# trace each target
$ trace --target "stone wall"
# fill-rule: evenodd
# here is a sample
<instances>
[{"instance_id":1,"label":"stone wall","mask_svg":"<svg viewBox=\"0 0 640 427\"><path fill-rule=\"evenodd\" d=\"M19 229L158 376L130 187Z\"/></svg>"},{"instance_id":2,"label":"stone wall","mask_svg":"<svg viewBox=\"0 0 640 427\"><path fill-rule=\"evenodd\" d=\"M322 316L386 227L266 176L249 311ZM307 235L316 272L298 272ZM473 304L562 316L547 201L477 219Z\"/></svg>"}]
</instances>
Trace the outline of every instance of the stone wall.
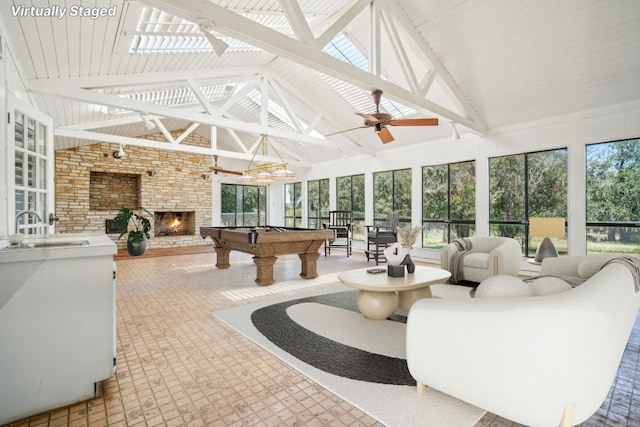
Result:
<instances>
[{"instance_id":1,"label":"stone wall","mask_svg":"<svg viewBox=\"0 0 640 427\"><path fill-rule=\"evenodd\" d=\"M126 158L115 159L112 154L120 148L117 144L98 143L55 152L56 213L59 219L56 228L56 233L104 232L106 219L113 219L121 207L138 208L128 205L137 199L140 205L149 211L195 211L196 234L188 236L167 236L155 237L147 242L147 248L177 247L210 244L199 236L199 227L212 224L212 194L211 181L206 173L211 163L210 156L132 146L125 146ZM210 147L209 140L192 133L181 144ZM118 234L111 236L120 248L127 246L124 238L118 241ZM165 141L161 133L149 135L148 139ZM172 136L177 137L183 131L174 131ZM97 191L105 191L104 195L98 195Z\"/></svg>"}]
</instances>

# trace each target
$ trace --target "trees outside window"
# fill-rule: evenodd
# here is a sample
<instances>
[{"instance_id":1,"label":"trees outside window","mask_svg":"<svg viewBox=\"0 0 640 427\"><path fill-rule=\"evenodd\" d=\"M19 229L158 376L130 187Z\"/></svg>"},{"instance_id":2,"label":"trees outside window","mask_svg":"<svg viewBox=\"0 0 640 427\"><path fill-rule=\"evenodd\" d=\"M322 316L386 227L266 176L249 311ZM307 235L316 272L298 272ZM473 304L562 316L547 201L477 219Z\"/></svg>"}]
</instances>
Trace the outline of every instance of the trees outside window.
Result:
<instances>
[{"instance_id":1,"label":"trees outside window","mask_svg":"<svg viewBox=\"0 0 640 427\"><path fill-rule=\"evenodd\" d=\"M422 167L422 220L423 224L422 237L422 247L440 248L458 238L471 236L475 234L475 161L468 161L451 164L428 166Z\"/></svg>"},{"instance_id":2,"label":"trees outside window","mask_svg":"<svg viewBox=\"0 0 640 427\"><path fill-rule=\"evenodd\" d=\"M412 197L411 190L411 169L402 169L396 170L373 173L374 191L374 221L385 221L388 212L393 211L399 212L400 222L411 223L411 201Z\"/></svg>"},{"instance_id":3,"label":"trees outside window","mask_svg":"<svg viewBox=\"0 0 640 427\"><path fill-rule=\"evenodd\" d=\"M329 222L329 178L325 179L308 181L308 228L322 228L322 222Z\"/></svg>"},{"instance_id":4,"label":"trees outside window","mask_svg":"<svg viewBox=\"0 0 640 427\"><path fill-rule=\"evenodd\" d=\"M489 162L490 192L490 235L512 237L519 241L523 247L525 256L533 257L542 237L530 238L528 222L530 217L562 217L567 219L567 149L551 150L491 158ZM567 253L567 237L554 240L559 253Z\"/></svg>"},{"instance_id":5,"label":"trees outside window","mask_svg":"<svg viewBox=\"0 0 640 427\"><path fill-rule=\"evenodd\" d=\"M640 255L640 139L627 140L586 145L586 192L587 200L586 223L587 253L618 252Z\"/></svg>"},{"instance_id":6,"label":"trees outside window","mask_svg":"<svg viewBox=\"0 0 640 427\"><path fill-rule=\"evenodd\" d=\"M294 183L287 183L284 185L285 197L285 227L302 227L302 193L301 195L302 186L302 182L296 182Z\"/></svg>"},{"instance_id":7,"label":"trees outside window","mask_svg":"<svg viewBox=\"0 0 640 427\"><path fill-rule=\"evenodd\" d=\"M354 224L353 235L353 240L364 240L365 198L364 174L340 177L336 178L337 210L352 211Z\"/></svg>"},{"instance_id":8,"label":"trees outside window","mask_svg":"<svg viewBox=\"0 0 640 427\"><path fill-rule=\"evenodd\" d=\"M232 226L241 227L262 226L266 225L266 186L261 186L226 184L221 184L221 211L222 225L232 227Z\"/></svg>"}]
</instances>

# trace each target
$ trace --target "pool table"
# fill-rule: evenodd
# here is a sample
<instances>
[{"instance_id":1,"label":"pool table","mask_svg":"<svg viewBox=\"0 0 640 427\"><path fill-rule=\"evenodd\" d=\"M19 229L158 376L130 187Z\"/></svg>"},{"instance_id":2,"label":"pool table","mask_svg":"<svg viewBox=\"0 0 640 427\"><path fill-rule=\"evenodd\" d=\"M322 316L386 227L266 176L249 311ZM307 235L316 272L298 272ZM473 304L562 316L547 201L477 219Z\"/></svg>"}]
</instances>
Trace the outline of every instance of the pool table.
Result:
<instances>
[{"instance_id":1,"label":"pool table","mask_svg":"<svg viewBox=\"0 0 640 427\"><path fill-rule=\"evenodd\" d=\"M325 241L334 239L334 232L330 230L295 228L265 226L265 227L244 228L224 227L200 227L200 233L203 238L210 237L214 242L217 255L216 267L222 269L229 268L229 254L231 250L235 250L246 253L253 254L253 260L257 267L257 277L255 281L258 285L265 286L274 284L273 267L278 255L289 254L298 254L301 261L301 271L300 276L306 279L311 279L317 277L317 260L319 256L319 249Z\"/></svg>"}]
</instances>

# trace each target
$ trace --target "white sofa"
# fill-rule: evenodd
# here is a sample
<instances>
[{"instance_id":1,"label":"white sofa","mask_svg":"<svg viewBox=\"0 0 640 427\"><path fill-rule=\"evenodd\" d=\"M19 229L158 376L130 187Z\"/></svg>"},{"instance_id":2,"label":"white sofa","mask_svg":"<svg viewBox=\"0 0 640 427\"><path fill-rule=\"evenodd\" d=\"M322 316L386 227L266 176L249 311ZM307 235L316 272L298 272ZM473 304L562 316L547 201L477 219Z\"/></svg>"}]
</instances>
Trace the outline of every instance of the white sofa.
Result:
<instances>
[{"instance_id":1,"label":"white sofa","mask_svg":"<svg viewBox=\"0 0 640 427\"><path fill-rule=\"evenodd\" d=\"M520 265L522 258L522 250L520 244L514 239L505 237L491 236L477 236L468 238L471 243L471 250L462 257L462 275L464 280L475 282L479 282L491 276L504 274L509 275L517 275L520 270ZM452 242L441 249L441 262L442 268L451 271L453 263L453 258L459 250L456 244Z\"/></svg>"},{"instance_id":2,"label":"white sofa","mask_svg":"<svg viewBox=\"0 0 640 427\"><path fill-rule=\"evenodd\" d=\"M410 373L417 380L419 391L426 385L513 421L530 426L574 425L588 419L603 402L612 383L640 307L640 294L636 289L631 270L622 264L614 263L599 270L580 285L560 293L543 296L505 297L458 299L423 299L416 302L408 313L407 330L407 360ZM591 274L586 267L594 259L583 257L546 258L542 263L541 274L578 276Z\"/></svg>"}]
</instances>

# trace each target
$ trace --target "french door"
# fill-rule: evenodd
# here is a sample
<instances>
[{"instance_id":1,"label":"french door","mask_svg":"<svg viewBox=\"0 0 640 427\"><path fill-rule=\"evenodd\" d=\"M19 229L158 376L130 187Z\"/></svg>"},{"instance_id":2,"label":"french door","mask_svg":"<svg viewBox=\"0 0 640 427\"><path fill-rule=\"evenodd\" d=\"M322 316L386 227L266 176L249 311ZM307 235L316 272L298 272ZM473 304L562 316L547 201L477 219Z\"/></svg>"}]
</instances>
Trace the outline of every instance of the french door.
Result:
<instances>
[{"instance_id":1,"label":"french door","mask_svg":"<svg viewBox=\"0 0 640 427\"><path fill-rule=\"evenodd\" d=\"M52 119L29 105L9 95L8 100L8 161L9 217L10 234L17 229L20 233L32 235L37 234L53 234L55 220L54 164L53 135L53 123ZM23 211L30 211L20 216L16 225L16 216Z\"/></svg>"}]
</instances>

